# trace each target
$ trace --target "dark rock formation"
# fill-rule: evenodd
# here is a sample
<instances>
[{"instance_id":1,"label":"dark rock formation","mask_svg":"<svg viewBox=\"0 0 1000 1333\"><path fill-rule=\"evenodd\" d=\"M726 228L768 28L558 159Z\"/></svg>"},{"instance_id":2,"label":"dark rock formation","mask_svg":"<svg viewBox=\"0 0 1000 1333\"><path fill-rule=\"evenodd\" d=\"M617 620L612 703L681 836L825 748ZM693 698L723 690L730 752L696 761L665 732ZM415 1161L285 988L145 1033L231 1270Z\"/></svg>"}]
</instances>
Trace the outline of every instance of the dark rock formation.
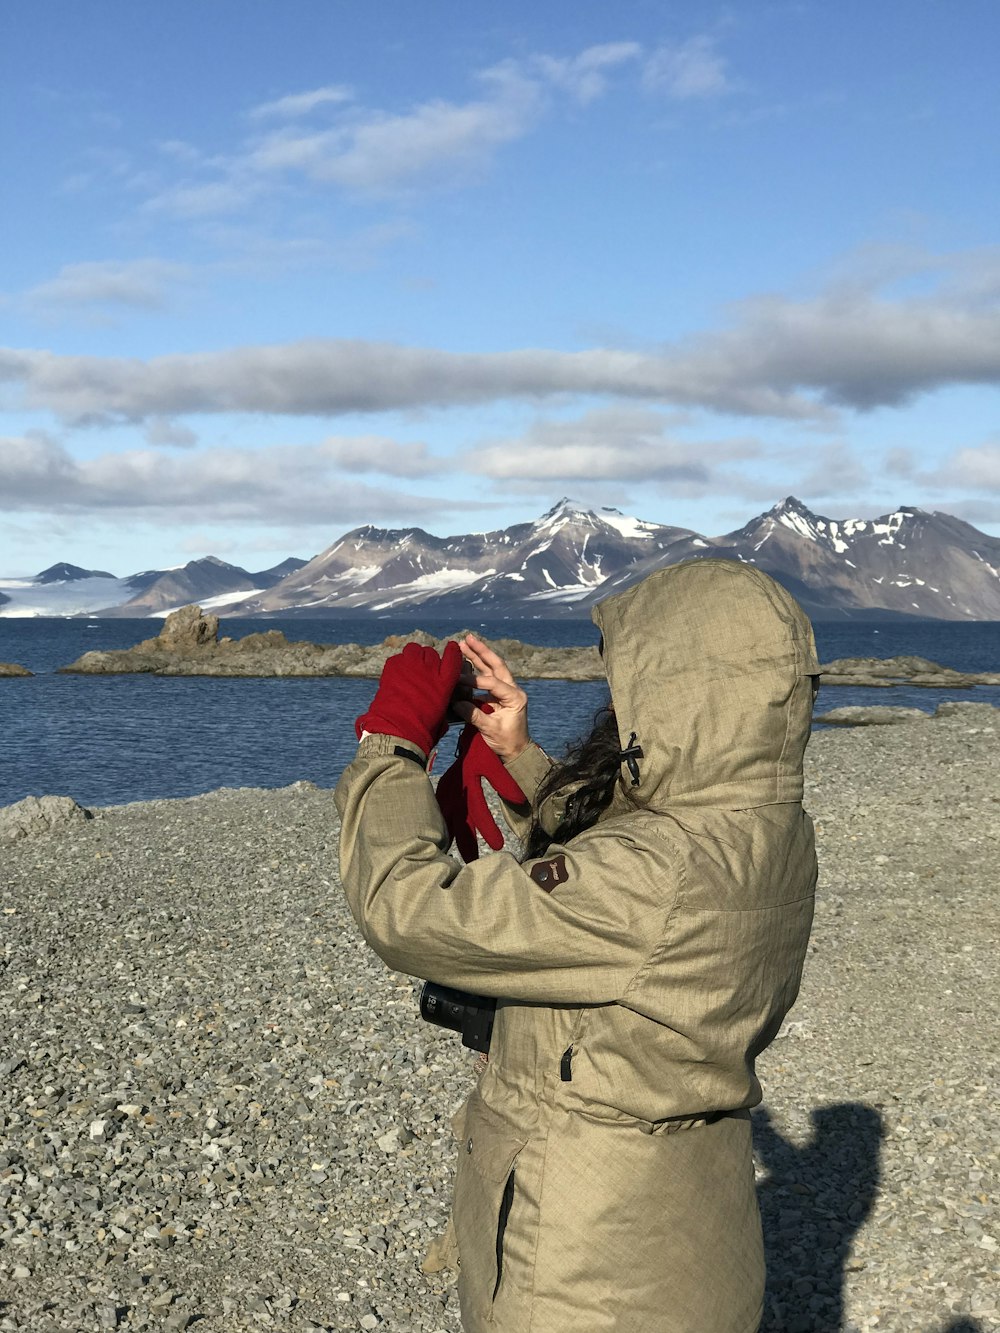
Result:
<instances>
[{"instance_id":1,"label":"dark rock formation","mask_svg":"<svg viewBox=\"0 0 1000 1333\"><path fill-rule=\"evenodd\" d=\"M412 641L441 648L445 642L417 629L406 635L391 635L378 645L341 644L319 645L304 641L289 641L280 630L253 633L238 640L218 637L219 619L191 604L169 615L158 635L122 651L88 652L61 672L85 674L148 673L163 675L250 677L290 676L295 677L333 676L378 677L386 658ZM1000 673L961 673L919 657L837 659L821 667L821 684L888 688L902 684L940 688L1000 685ZM496 639L491 644L507 661L516 678L533 679L602 680L604 672L597 650L591 647L558 648L529 645L516 640Z\"/></svg>"},{"instance_id":2,"label":"dark rock formation","mask_svg":"<svg viewBox=\"0 0 1000 1333\"><path fill-rule=\"evenodd\" d=\"M35 576L34 583L43 584L80 581L93 578L114 579L114 575L106 571L84 569L78 566L65 562L61 562L51 566Z\"/></svg>"},{"instance_id":3,"label":"dark rock formation","mask_svg":"<svg viewBox=\"0 0 1000 1333\"><path fill-rule=\"evenodd\" d=\"M188 605L166 617L160 633L152 639L141 642L137 650L158 651L170 653L181 653L215 647L218 638L219 620L217 616L203 613L197 605Z\"/></svg>"},{"instance_id":4,"label":"dark rock formation","mask_svg":"<svg viewBox=\"0 0 1000 1333\"><path fill-rule=\"evenodd\" d=\"M274 629L235 640L227 637L218 640L218 617L204 615L198 606L187 606L168 616L160 633L128 650L87 652L60 672L80 674L117 674L150 673L159 675L245 677L300 677L331 676L378 677L386 658L411 641L440 648L444 642L421 631L390 636L379 645L322 645L287 640L283 633ZM493 647L507 660L515 676L527 679L599 680L605 674L596 648L587 647L562 649L530 646L515 640L493 640Z\"/></svg>"}]
</instances>

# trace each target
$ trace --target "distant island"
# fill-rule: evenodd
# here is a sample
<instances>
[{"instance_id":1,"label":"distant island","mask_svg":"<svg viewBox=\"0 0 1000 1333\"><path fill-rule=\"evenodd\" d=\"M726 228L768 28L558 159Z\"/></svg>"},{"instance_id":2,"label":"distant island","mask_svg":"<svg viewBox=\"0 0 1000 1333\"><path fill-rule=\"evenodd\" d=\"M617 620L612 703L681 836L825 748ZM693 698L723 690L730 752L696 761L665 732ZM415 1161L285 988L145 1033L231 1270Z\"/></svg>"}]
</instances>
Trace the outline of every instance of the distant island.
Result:
<instances>
[{"instance_id":1,"label":"distant island","mask_svg":"<svg viewBox=\"0 0 1000 1333\"><path fill-rule=\"evenodd\" d=\"M78 674L152 674L164 676L248 677L350 677L377 678L387 657L411 641L440 648L446 640L420 630L388 637L377 645L342 644L328 645L291 641L279 630L269 630L236 639L219 636L219 618L192 604L168 615L159 634L124 650L87 652L60 672ZM917 656L886 658L839 659L822 666L821 684L888 688L900 684L933 688L966 688L979 685L1000 685L1000 673L962 673ZM492 639L492 643L519 679L601 680L605 673L596 647L557 648L532 645L510 639Z\"/></svg>"}]
</instances>

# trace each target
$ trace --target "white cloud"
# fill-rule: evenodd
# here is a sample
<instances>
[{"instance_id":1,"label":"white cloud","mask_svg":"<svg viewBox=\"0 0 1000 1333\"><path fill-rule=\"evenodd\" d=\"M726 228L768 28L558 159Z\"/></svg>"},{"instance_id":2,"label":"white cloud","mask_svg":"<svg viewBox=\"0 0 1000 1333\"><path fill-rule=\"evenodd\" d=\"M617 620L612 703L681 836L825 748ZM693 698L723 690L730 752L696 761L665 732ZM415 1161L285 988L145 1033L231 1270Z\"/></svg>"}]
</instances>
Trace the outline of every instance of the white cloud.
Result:
<instances>
[{"instance_id":1,"label":"white cloud","mask_svg":"<svg viewBox=\"0 0 1000 1333\"><path fill-rule=\"evenodd\" d=\"M658 413L624 406L591 411L574 420L539 420L521 437L509 439L467 453L461 460L466 470L500 481L521 480L572 482L609 481L623 483L642 481L678 483L697 488L708 488L719 462L759 457L761 446L752 440L684 441L669 437L670 422Z\"/></svg>"},{"instance_id":2,"label":"white cloud","mask_svg":"<svg viewBox=\"0 0 1000 1333\"><path fill-rule=\"evenodd\" d=\"M11 513L83 514L166 524L188 524L195 514L199 523L334 524L407 517L417 513L439 515L461 506L445 499L412 495L345 479L338 454L350 456L352 440L331 440L319 445L286 445L260 449L218 448L172 454L147 449L103 454L87 459L75 459L61 443L42 432L0 440L0 511ZM369 439L357 443L382 454L382 471L393 462L391 441ZM415 470L395 475L418 475Z\"/></svg>"},{"instance_id":3,"label":"white cloud","mask_svg":"<svg viewBox=\"0 0 1000 1333\"><path fill-rule=\"evenodd\" d=\"M871 479L869 470L851 446L842 441L816 446L809 455L809 466L794 484L795 493L818 497L841 496L853 496L870 489Z\"/></svg>"},{"instance_id":4,"label":"white cloud","mask_svg":"<svg viewBox=\"0 0 1000 1333\"><path fill-rule=\"evenodd\" d=\"M234 170L221 179L205 182L184 182L158 191L148 199L144 207L148 212L168 214L179 218L196 219L241 211L250 205L264 190L264 182L247 173Z\"/></svg>"},{"instance_id":5,"label":"white cloud","mask_svg":"<svg viewBox=\"0 0 1000 1333\"><path fill-rule=\"evenodd\" d=\"M355 102L350 88L331 85L277 99L250 109L252 121L282 120L287 123L248 142L226 156L196 159L186 151L173 154L177 163L199 173L157 189L147 206L150 210L194 218L243 209L282 179L297 176L342 188L356 195L386 196L428 187L453 186L481 176L500 148L527 136L564 96L586 105L607 93L616 70L644 59L643 47L631 40L594 45L570 56L534 55L519 61L508 60L477 73L481 95L465 100L428 99L403 110L365 107ZM642 77L645 84L678 99L703 98L728 89L725 67L710 38L693 37L686 42L660 48L645 60ZM329 110L324 122L307 127L296 122L321 107Z\"/></svg>"},{"instance_id":6,"label":"white cloud","mask_svg":"<svg viewBox=\"0 0 1000 1333\"><path fill-rule=\"evenodd\" d=\"M345 85L328 85L316 89L286 96L257 106L251 109L249 116L254 119L282 118L291 119L308 114L320 106L339 105L352 100L354 92Z\"/></svg>"},{"instance_id":7,"label":"white cloud","mask_svg":"<svg viewBox=\"0 0 1000 1333\"><path fill-rule=\"evenodd\" d=\"M425 443L400 443L384 437L366 436L362 437L342 437L329 440L322 447L332 462L345 472L358 474L375 473L403 478L414 478L439 474L446 465L445 460L431 456Z\"/></svg>"},{"instance_id":8,"label":"white cloud","mask_svg":"<svg viewBox=\"0 0 1000 1333\"><path fill-rule=\"evenodd\" d=\"M897 447L887 451L884 461L884 469L888 475L908 480L916 475L918 467L915 451L905 448Z\"/></svg>"},{"instance_id":9,"label":"white cloud","mask_svg":"<svg viewBox=\"0 0 1000 1333\"><path fill-rule=\"evenodd\" d=\"M812 418L820 414L816 405L788 390L776 391L766 384L743 383L711 355L698 358L604 350L571 353L546 350L522 350L488 354L456 353L355 340L322 340L163 357L144 362L135 359L66 356L40 351L0 350L0 383L22 384L24 406L50 410L73 422L143 419L150 415L178 415L195 412L252 412L328 416L426 406L466 405L504 399L542 399L568 394L609 395L706 406L752 414Z\"/></svg>"},{"instance_id":10,"label":"white cloud","mask_svg":"<svg viewBox=\"0 0 1000 1333\"><path fill-rule=\"evenodd\" d=\"M960 500L949 504L947 512L975 526L986 524L1000 524L1000 500L976 499L972 500Z\"/></svg>"},{"instance_id":11,"label":"white cloud","mask_svg":"<svg viewBox=\"0 0 1000 1333\"><path fill-rule=\"evenodd\" d=\"M645 62L642 80L647 89L665 94L675 100L686 100L719 96L729 91L731 87L724 58L717 53L712 37L701 35L690 38L685 42L664 44L651 54Z\"/></svg>"},{"instance_id":12,"label":"white cloud","mask_svg":"<svg viewBox=\"0 0 1000 1333\"><path fill-rule=\"evenodd\" d=\"M607 92L609 71L639 58L643 50L637 42L625 41L593 46L573 57L559 58L544 55L536 56L533 64L549 83L567 93L581 103L588 103Z\"/></svg>"},{"instance_id":13,"label":"white cloud","mask_svg":"<svg viewBox=\"0 0 1000 1333\"><path fill-rule=\"evenodd\" d=\"M197 443L197 436L194 431L165 417L152 417L147 422L144 433L145 439L150 445L186 448L194 447Z\"/></svg>"},{"instance_id":14,"label":"white cloud","mask_svg":"<svg viewBox=\"0 0 1000 1333\"><path fill-rule=\"evenodd\" d=\"M508 68L491 71L485 77L488 96L462 104L440 100L426 102L405 113L356 112L329 130L309 132L286 130L268 136L245 157L245 166L255 173L300 172L315 180L337 184L362 193L385 194L415 185L448 183L485 167L498 146L524 136L532 125L541 107L538 84Z\"/></svg>"},{"instance_id":15,"label":"white cloud","mask_svg":"<svg viewBox=\"0 0 1000 1333\"><path fill-rule=\"evenodd\" d=\"M26 305L37 310L64 307L124 306L143 309L158 309L165 306L169 289L188 278L190 271L187 266L152 258L130 261L91 261L64 265L54 277L27 290L21 298Z\"/></svg>"},{"instance_id":16,"label":"white cloud","mask_svg":"<svg viewBox=\"0 0 1000 1333\"><path fill-rule=\"evenodd\" d=\"M841 407L857 411L904 405L917 397L948 386L1000 384L1000 307L954 292L946 271L935 289L897 300L858 288L834 290L803 301L775 295L743 302L728 327L649 352L602 348L573 352L545 349L461 353L347 339L323 339L148 359L64 355L38 350L0 349L0 381L14 405L50 411L71 422L129 420L204 412L237 412L327 416L485 403L503 399L537 401L575 395L611 397L740 414L831 423Z\"/></svg>"},{"instance_id":17,"label":"white cloud","mask_svg":"<svg viewBox=\"0 0 1000 1333\"><path fill-rule=\"evenodd\" d=\"M931 475L929 479L934 485L950 490L959 489L970 489L1000 492L1000 443L989 442L982 445L958 450L949 458L941 469Z\"/></svg>"}]
</instances>

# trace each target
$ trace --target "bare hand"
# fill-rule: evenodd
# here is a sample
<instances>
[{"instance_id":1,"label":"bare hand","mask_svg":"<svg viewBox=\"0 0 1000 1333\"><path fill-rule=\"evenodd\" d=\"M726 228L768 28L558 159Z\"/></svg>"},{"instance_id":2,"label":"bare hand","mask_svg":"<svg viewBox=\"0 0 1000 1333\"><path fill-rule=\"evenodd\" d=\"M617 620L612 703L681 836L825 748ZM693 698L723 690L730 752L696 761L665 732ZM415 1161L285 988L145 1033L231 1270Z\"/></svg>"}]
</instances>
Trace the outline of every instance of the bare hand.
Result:
<instances>
[{"instance_id":1,"label":"bare hand","mask_svg":"<svg viewBox=\"0 0 1000 1333\"><path fill-rule=\"evenodd\" d=\"M458 643L463 656L472 668L477 689L485 692L485 697L478 700L454 700L453 709L464 721L476 727L489 747L506 763L517 758L529 744L527 709L527 695L517 685L504 659L476 636L470 633ZM484 712L479 705L484 702L491 704L492 712Z\"/></svg>"}]
</instances>

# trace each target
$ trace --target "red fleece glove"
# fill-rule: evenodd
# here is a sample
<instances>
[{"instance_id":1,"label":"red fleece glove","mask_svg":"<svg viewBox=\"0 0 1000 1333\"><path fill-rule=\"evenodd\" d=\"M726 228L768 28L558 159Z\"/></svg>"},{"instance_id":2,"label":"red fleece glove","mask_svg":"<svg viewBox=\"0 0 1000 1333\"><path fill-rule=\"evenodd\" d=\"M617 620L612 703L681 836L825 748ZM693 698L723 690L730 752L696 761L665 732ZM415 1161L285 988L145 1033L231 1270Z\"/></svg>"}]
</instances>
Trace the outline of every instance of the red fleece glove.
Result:
<instances>
[{"instance_id":1,"label":"red fleece glove","mask_svg":"<svg viewBox=\"0 0 1000 1333\"><path fill-rule=\"evenodd\" d=\"M449 641L441 655L433 648L409 642L400 653L387 658L383 668L377 692L368 711L356 719L355 728L359 740L363 731L398 736L416 744L428 757L447 728L446 712L462 671L462 654L456 642Z\"/></svg>"},{"instance_id":2,"label":"red fleece glove","mask_svg":"<svg viewBox=\"0 0 1000 1333\"><path fill-rule=\"evenodd\" d=\"M503 847L504 838L487 804L481 784L485 778L502 799L510 803L522 804L525 800L524 793L505 767L502 760L492 751L476 728L470 723L463 729L459 741L456 760L442 776L437 787L436 795L447 829L464 861L468 863L479 857L477 831L494 851ZM482 712L492 712L490 704L479 704Z\"/></svg>"}]
</instances>

